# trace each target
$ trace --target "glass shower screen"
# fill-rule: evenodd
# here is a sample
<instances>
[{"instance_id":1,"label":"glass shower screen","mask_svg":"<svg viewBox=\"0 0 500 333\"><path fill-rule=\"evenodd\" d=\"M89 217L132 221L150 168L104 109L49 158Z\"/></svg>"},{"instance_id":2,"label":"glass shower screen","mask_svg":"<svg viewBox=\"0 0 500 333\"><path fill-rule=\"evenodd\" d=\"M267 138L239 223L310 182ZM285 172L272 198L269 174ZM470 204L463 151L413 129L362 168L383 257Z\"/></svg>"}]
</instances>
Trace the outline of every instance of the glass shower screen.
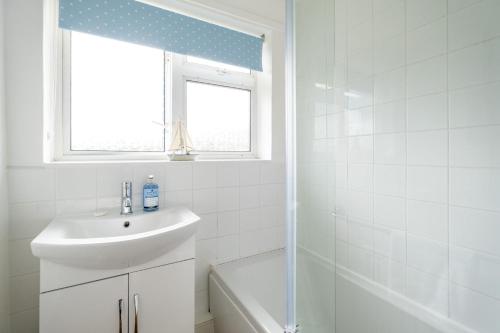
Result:
<instances>
[{"instance_id":1,"label":"glass shower screen","mask_svg":"<svg viewBox=\"0 0 500 333\"><path fill-rule=\"evenodd\" d=\"M288 109L289 257L289 328L297 324L301 333L371 333L376 332L417 333L498 333L500 327L500 134L500 1L486 0L289 0L289 105Z\"/></svg>"}]
</instances>

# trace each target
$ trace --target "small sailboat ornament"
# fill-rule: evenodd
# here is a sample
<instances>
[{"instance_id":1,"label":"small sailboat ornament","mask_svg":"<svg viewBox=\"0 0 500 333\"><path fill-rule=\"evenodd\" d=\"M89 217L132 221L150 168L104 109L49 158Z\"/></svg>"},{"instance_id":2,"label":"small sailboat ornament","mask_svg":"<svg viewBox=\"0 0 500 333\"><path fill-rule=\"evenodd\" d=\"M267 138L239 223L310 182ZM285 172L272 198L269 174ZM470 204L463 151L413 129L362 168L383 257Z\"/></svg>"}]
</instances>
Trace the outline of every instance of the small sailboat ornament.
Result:
<instances>
[{"instance_id":1,"label":"small sailboat ornament","mask_svg":"<svg viewBox=\"0 0 500 333\"><path fill-rule=\"evenodd\" d=\"M171 143L170 148L171 153L168 155L171 161L191 161L195 160L198 155L196 154L190 154L193 149L193 145L191 139L187 130L183 122L178 120L175 125L174 129Z\"/></svg>"}]
</instances>

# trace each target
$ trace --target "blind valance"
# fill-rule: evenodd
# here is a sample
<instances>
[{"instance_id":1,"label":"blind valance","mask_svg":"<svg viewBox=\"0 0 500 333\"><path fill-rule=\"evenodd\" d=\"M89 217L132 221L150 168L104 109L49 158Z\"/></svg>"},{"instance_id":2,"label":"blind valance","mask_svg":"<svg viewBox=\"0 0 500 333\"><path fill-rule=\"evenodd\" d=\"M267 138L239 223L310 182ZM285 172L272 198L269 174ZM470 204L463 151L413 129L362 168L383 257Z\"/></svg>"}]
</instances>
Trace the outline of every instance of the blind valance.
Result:
<instances>
[{"instance_id":1,"label":"blind valance","mask_svg":"<svg viewBox=\"0 0 500 333\"><path fill-rule=\"evenodd\" d=\"M263 39L187 16L132 0L59 0L59 26L63 29L81 32L162 49L170 52L194 56L260 71L262 71L262 57Z\"/></svg>"}]
</instances>

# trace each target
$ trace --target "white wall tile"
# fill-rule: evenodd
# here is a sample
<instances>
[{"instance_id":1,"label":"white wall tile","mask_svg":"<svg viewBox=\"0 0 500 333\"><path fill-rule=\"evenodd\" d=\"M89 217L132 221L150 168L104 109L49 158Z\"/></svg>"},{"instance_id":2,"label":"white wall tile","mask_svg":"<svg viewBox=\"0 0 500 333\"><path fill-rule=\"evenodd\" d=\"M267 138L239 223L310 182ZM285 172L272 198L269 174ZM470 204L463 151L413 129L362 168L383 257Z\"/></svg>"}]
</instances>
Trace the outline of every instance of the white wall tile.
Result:
<instances>
[{"instance_id":1,"label":"white wall tile","mask_svg":"<svg viewBox=\"0 0 500 333\"><path fill-rule=\"evenodd\" d=\"M56 201L56 216L65 215L70 215L84 213L94 212L97 207L97 202L96 198L90 198L86 199L78 199L60 200ZM133 200L133 208L136 210L142 208L142 200ZM110 209L113 207L105 206L100 207L106 209Z\"/></svg>"},{"instance_id":2,"label":"white wall tile","mask_svg":"<svg viewBox=\"0 0 500 333\"><path fill-rule=\"evenodd\" d=\"M406 232L377 226L374 229L374 245L373 243L374 250L378 255L389 259L391 262L406 263Z\"/></svg>"},{"instance_id":3,"label":"white wall tile","mask_svg":"<svg viewBox=\"0 0 500 333\"><path fill-rule=\"evenodd\" d=\"M396 164L401 165L405 163L406 159L406 135L402 133L398 134L382 134L374 136L374 157L375 163L386 164Z\"/></svg>"},{"instance_id":4,"label":"white wall tile","mask_svg":"<svg viewBox=\"0 0 500 333\"><path fill-rule=\"evenodd\" d=\"M408 66L407 71L408 97L415 97L429 94L442 92L446 90L447 86L447 75L446 56L439 56L434 58ZM428 79L432 76L432 80Z\"/></svg>"},{"instance_id":5,"label":"white wall tile","mask_svg":"<svg viewBox=\"0 0 500 333\"><path fill-rule=\"evenodd\" d=\"M448 262L449 258L448 253L448 246L445 244L408 234L407 241L407 254L408 266L410 267L426 273L431 274L437 277L448 277Z\"/></svg>"},{"instance_id":6,"label":"white wall tile","mask_svg":"<svg viewBox=\"0 0 500 333\"><path fill-rule=\"evenodd\" d=\"M349 220L348 226L349 230L349 242L353 245L366 249L371 250L373 247L373 229L371 226L358 223Z\"/></svg>"},{"instance_id":7,"label":"white wall tile","mask_svg":"<svg viewBox=\"0 0 500 333\"><path fill-rule=\"evenodd\" d=\"M373 104L373 79L369 78L370 79L364 79L359 81L351 82L349 84L349 88L347 92L348 96L348 109L355 109L369 106Z\"/></svg>"},{"instance_id":8,"label":"white wall tile","mask_svg":"<svg viewBox=\"0 0 500 333\"><path fill-rule=\"evenodd\" d=\"M450 132L450 162L451 166L462 167L500 167L500 151L498 144L500 141L500 126L492 126L488 127L482 127L455 129Z\"/></svg>"},{"instance_id":9,"label":"white wall tile","mask_svg":"<svg viewBox=\"0 0 500 333\"><path fill-rule=\"evenodd\" d=\"M217 187L231 187L239 185L239 166L237 162L229 162L225 163L219 163L217 166L217 173L216 175Z\"/></svg>"},{"instance_id":10,"label":"white wall tile","mask_svg":"<svg viewBox=\"0 0 500 333\"><path fill-rule=\"evenodd\" d=\"M193 167L193 188L196 189L212 188L216 187L217 171L216 164L212 162L204 162L200 163L195 163Z\"/></svg>"},{"instance_id":11,"label":"white wall tile","mask_svg":"<svg viewBox=\"0 0 500 333\"><path fill-rule=\"evenodd\" d=\"M374 189L375 193L379 194L402 197L406 196L406 167L402 166L388 165L374 165Z\"/></svg>"},{"instance_id":12,"label":"white wall tile","mask_svg":"<svg viewBox=\"0 0 500 333\"><path fill-rule=\"evenodd\" d=\"M448 311L448 286L449 284L447 280L410 268L407 268L407 291L408 297L425 306L437 311L443 315L447 315Z\"/></svg>"},{"instance_id":13,"label":"white wall tile","mask_svg":"<svg viewBox=\"0 0 500 333\"><path fill-rule=\"evenodd\" d=\"M347 46L348 54L350 55L368 47L369 45L373 45L373 35L371 30L372 24L372 19L371 17L364 22L350 28L347 35Z\"/></svg>"},{"instance_id":14,"label":"white wall tile","mask_svg":"<svg viewBox=\"0 0 500 333\"><path fill-rule=\"evenodd\" d=\"M259 207L260 205L260 187L258 186L246 186L244 187L240 187L239 190L239 208L243 209Z\"/></svg>"},{"instance_id":15,"label":"white wall tile","mask_svg":"<svg viewBox=\"0 0 500 333\"><path fill-rule=\"evenodd\" d=\"M374 131L376 134L385 133L398 132L402 132L406 130L406 100L401 100L383 104L375 105L374 110Z\"/></svg>"},{"instance_id":16,"label":"white wall tile","mask_svg":"<svg viewBox=\"0 0 500 333\"><path fill-rule=\"evenodd\" d=\"M241 186L245 186L256 185L260 184L261 174L261 167L260 162L254 162L252 163L240 163L239 176L239 182Z\"/></svg>"},{"instance_id":17,"label":"white wall tile","mask_svg":"<svg viewBox=\"0 0 500 333\"><path fill-rule=\"evenodd\" d=\"M349 251L349 264L351 269L356 272L369 278L373 278L373 253L363 249L354 246L350 246Z\"/></svg>"},{"instance_id":18,"label":"white wall tile","mask_svg":"<svg viewBox=\"0 0 500 333\"><path fill-rule=\"evenodd\" d=\"M55 196L55 174L53 169L44 169L20 168L18 169L13 169L9 170L9 182L8 186L9 190L9 203L17 203L54 200Z\"/></svg>"},{"instance_id":19,"label":"white wall tile","mask_svg":"<svg viewBox=\"0 0 500 333\"><path fill-rule=\"evenodd\" d=\"M369 46L361 48L350 55L348 65L348 76L350 81L355 81L360 80L371 77L374 71L373 66L373 48L370 44Z\"/></svg>"},{"instance_id":20,"label":"white wall tile","mask_svg":"<svg viewBox=\"0 0 500 333\"><path fill-rule=\"evenodd\" d=\"M406 54L408 63L412 63L420 61L444 54L447 50L447 19L444 18L409 32L408 31L407 40L407 50Z\"/></svg>"},{"instance_id":21,"label":"white wall tile","mask_svg":"<svg viewBox=\"0 0 500 333\"><path fill-rule=\"evenodd\" d=\"M349 138L349 152L348 150L349 157L349 161L353 163L373 163L373 136L360 136L358 137L353 137Z\"/></svg>"},{"instance_id":22,"label":"white wall tile","mask_svg":"<svg viewBox=\"0 0 500 333\"><path fill-rule=\"evenodd\" d=\"M173 191L165 192L164 194L164 198L165 206L167 207L178 206L184 206L191 209L193 206L193 191L189 190L181 190L179 191Z\"/></svg>"},{"instance_id":23,"label":"white wall tile","mask_svg":"<svg viewBox=\"0 0 500 333\"><path fill-rule=\"evenodd\" d=\"M448 203L448 170L444 167L408 167L407 173L408 181L407 185L408 187L408 198L411 199L441 203Z\"/></svg>"},{"instance_id":24,"label":"white wall tile","mask_svg":"<svg viewBox=\"0 0 500 333\"><path fill-rule=\"evenodd\" d=\"M200 220L198 226L196 235L198 240L208 239L217 237L218 228L217 221L217 214L211 213L213 214L199 214Z\"/></svg>"},{"instance_id":25,"label":"white wall tile","mask_svg":"<svg viewBox=\"0 0 500 333\"><path fill-rule=\"evenodd\" d=\"M451 284L450 293L450 317L455 320L479 332L492 333L500 331L500 322L498 319L498 314L500 310L500 301L462 287L455 284Z\"/></svg>"},{"instance_id":26,"label":"white wall tile","mask_svg":"<svg viewBox=\"0 0 500 333\"><path fill-rule=\"evenodd\" d=\"M217 191L214 189L209 189L205 190L197 190L193 191L193 209L195 213L201 214L215 212L217 211Z\"/></svg>"},{"instance_id":27,"label":"white wall tile","mask_svg":"<svg viewBox=\"0 0 500 333\"><path fill-rule=\"evenodd\" d=\"M34 257L31 252L31 248L30 244L33 239L23 239L21 240L14 240L9 242L10 264L10 276L16 276L26 274L30 274L35 273L39 271L39 262L38 258Z\"/></svg>"},{"instance_id":28,"label":"white wall tile","mask_svg":"<svg viewBox=\"0 0 500 333\"><path fill-rule=\"evenodd\" d=\"M472 46L449 54L448 62L449 72L449 89L456 89L500 80L500 39L493 39L493 40Z\"/></svg>"},{"instance_id":29,"label":"white wall tile","mask_svg":"<svg viewBox=\"0 0 500 333\"><path fill-rule=\"evenodd\" d=\"M37 203L17 204L13 204L9 206L10 221L9 236L10 239L34 238L46 227L55 216L55 202L39 202Z\"/></svg>"},{"instance_id":30,"label":"white wall tile","mask_svg":"<svg viewBox=\"0 0 500 333\"><path fill-rule=\"evenodd\" d=\"M443 166L448 166L448 131L444 130L440 130L438 131L432 131L408 133L408 150L407 161L409 165Z\"/></svg>"},{"instance_id":31,"label":"white wall tile","mask_svg":"<svg viewBox=\"0 0 500 333\"><path fill-rule=\"evenodd\" d=\"M453 205L491 210L500 211L500 170L494 169L475 169L451 168L451 202Z\"/></svg>"},{"instance_id":32,"label":"white wall tile","mask_svg":"<svg viewBox=\"0 0 500 333\"><path fill-rule=\"evenodd\" d=\"M165 173L165 191L173 191L188 190L192 189L193 183L193 168L192 163L183 163L181 164L170 164L166 166Z\"/></svg>"},{"instance_id":33,"label":"white wall tile","mask_svg":"<svg viewBox=\"0 0 500 333\"><path fill-rule=\"evenodd\" d=\"M441 242L448 242L448 206L446 205L414 200L408 200L407 207L407 212L408 232L409 232L415 235L427 238Z\"/></svg>"},{"instance_id":34,"label":"white wall tile","mask_svg":"<svg viewBox=\"0 0 500 333\"><path fill-rule=\"evenodd\" d=\"M353 190L364 191L370 192L373 191L373 165L367 164L350 164L348 172L348 177L349 189Z\"/></svg>"},{"instance_id":35,"label":"white wall tile","mask_svg":"<svg viewBox=\"0 0 500 333\"><path fill-rule=\"evenodd\" d=\"M448 13L450 14L457 11L474 4L483 0L448 0Z\"/></svg>"},{"instance_id":36,"label":"white wall tile","mask_svg":"<svg viewBox=\"0 0 500 333\"><path fill-rule=\"evenodd\" d=\"M406 74L404 68L400 68L395 70L379 74L375 76L374 81L374 103L377 104L385 103L405 98L406 94Z\"/></svg>"},{"instance_id":37,"label":"white wall tile","mask_svg":"<svg viewBox=\"0 0 500 333\"><path fill-rule=\"evenodd\" d=\"M134 179L133 175L134 175L132 167L127 165L112 165L108 166L99 166L97 169L97 197L119 197L121 194L121 183L125 181L133 181ZM142 193L142 185L140 184L133 183L133 188L134 192L139 191ZM161 182L159 185L162 186Z\"/></svg>"},{"instance_id":38,"label":"white wall tile","mask_svg":"<svg viewBox=\"0 0 500 333\"><path fill-rule=\"evenodd\" d=\"M232 211L228 212L223 212L218 214L217 221L217 236L226 236L236 234L239 232L239 211Z\"/></svg>"},{"instance_id":39,"label":"white wall tile","mask_svg":"<svg viewBox=\"0 0 500 333\"><path fill-rule=\"evenodd\" d=\"M96 176L96 168L92 167L77 168L75 167L63 167L56 170L56 196L57 200L78 199L95 198L96 196L97 185Z\"/></svg>"},{"instance_id":40,"label":"white wall tile","mask_svg":"<svg viewBox=\"0 0 500 333\"><path fill-rule=\"evenodd\" d=\"M497 18L500 14L500 4L496 1L486 0L465 8L449 16L449 38L451 50L458 49L476 43L481 42L500 35L500 23Z\"/></svg>"},{"instance_id":41,"label":"white wall tile","mask_svg":"<svg viewBox=\"0 0 500 333\"><path fill-rule=\"evenodd\" d=\"M348 115L348 122L349 126L348 128L348 132L350 136L361 135L367 135L373 133L373 107L367 107L365 108L357 109L353 110L349 110Z\"/></svg>"},{"instance_id":42,"label":"white wall tile","mask_svg":"<svg viewBox=\"0 0 500 333\"><path fill-rule=\"evenodd\" d=\"M402 198L393 197L376 195L374 199L374 220L375 224L380 225L394 229L402 230L406 230L406 200Z\"/></svg>"},{"instance_id":43,"label":"white wall tile","mask_svg":"<svg viewBox=\"0 0 500 333\"><path fill-rule=\"evenodd\" d=\"M217 209L219 212L236 210L239 209L239 188L235 187L228 187L226 188L221 188L217 189Z\"/></svg>"},{"instance_id":44,"label":"white wall tile","mask_svg":"<svg viewBox=\"0 0 500 333\"><path fill-rule=\"evenodd\" d=\"M260 194L261 202L261 206L277 206L285 204L285 188L283 184L271 184L269 185L261 185Z\"/></svg>"},{"instance_id":45,"label":"white wall tile","mask_svg":"<svg viewBox=\"0 0 500 333\"><path fill-rule=\"evenodd\" d=\"M39 304L39 298L40 294L39 285L40 276L37 272L33 274L28 274L14 277L10 279L10 297L11 301L10 308L11 313L16 313L22 311L38 308Z\"/></svg>"},{"instance_id":46,"label":"white wall tile","mask_svg":"<svg viewBox=\"0 0 500 333\"><path fill-rule=\"evenodd\" d=\"M382 256L375 256L374 261L374 280L379 283L399 293L404 294L406 289L406 269L405 265Z\"/></svg>"},{"instance_id":47,"label":"white wall tile","mask_svg":"<svg viewBox=\"0 0 500 333\"><path fill-rule=\"evenodd\" d=\"M408 131L432 130L439 129L446 129L448 125L447 94L445 93L438 94L427 95L415 98L409 99L407 107L408 109Z\"/></svg>"},{"instance_id":48,"label":"white wall tile","mask_svg":"<svg viewBox=\"0 0 500 333\"><path fill-rule=\"evenodd\" d=\"M407 8L407 28L410 30L424 25L434 21L446 15L447 7L447 2L444 0L408 0L406 8Z\"/></svg>"},{"instance_id":49,"label":"white wall tile","mask_svg":"<svg viewBox=\"0 0 500 333\"><path fill-rule=\"evenodd\" d=\"M500 298L500 285L497 280L500 278L500 258L496 256L492 256L460 247L452 246L450 252L450 278L453 282L491 297Z\"/></svg>"},{"instance_id":50,"label":"white wall tile","mask_svg":"<svg viewBox=\"0 0 500 333\"><path fill-rule=\"evenodd\" d=\"M220 263L225 262L239 258L239 239L238 235L231 235L223 237L217 239L217 261Z\"/></svg>"},{"instance_id":51,"label":"white wall tile","mask_svg":"<svg viewBox=\"0 0 500 333\"><path fill-rule=\"evenodd\" d=\"M258 230L262 228L261 211L260 209L254 209L245 209L240 211L239 215L239 219L240 231L244 232L249 231L253 231Z\"/></svg>"},{"instance_id":52,"label":"white wall tile","mask_svg":"<svg viewBox=\"0 0 500 333\"><path fill-rule=\"evenodd\" d=\"M497 111L500 109L500 82L458 90L450 92L450 125L452 128L459 127L500 124L500 112Z\"/></svg>"},{"instance_id":53,"label":"white wall tile","mask_svg":"<svg viewBox=\"0 0 500 333\"><path fill-rule=\"evenodd\" d=\"M365 222L371 223L373 216L373 194L367 193L369 192L350 191L348 197L348 213L349 217L356 221Z\"/></svg>"},{"instance_id":54,"label":"white wall tile","mask_svg":"<svg viewBox=\"0 0 500 333\"><path fill-rule=\"evenodd\" d=\"M405 5L403 1L396 1L390 4L386 4L383 6L376 6L378 7L374 12L374 36L376 41L385 40L395 36L404 32L405 30Z\"/></svg>"},{"instance_id":55,"label":"white wall tile","mask_svg":"<svg viewBox=\"0 0 500 333\"><path fill-rule=\"evenodd\" d=\"M492 254L500 257L500 242L498 242L498 237L500 230L500 214L492 212L472 209L459 207L451 207L450 240L453 244L475 250Z\"/></svg>"},{"instance_id":56,"label":"white wall tile","mask_svg":"<svg viewBox=\"0 0 500 333\"><path fill-rule=\"evenodd\" d=\"M391 38L379 40L375 40L374 61L373 59L374 67L374 73L380 73L392 70L401 67L405 65L405 34L399 34Z\"/></svg>"},{"instance_id":57,"label":"white wall tile","mask_svg":"<svg viewBox=\"0 0 500 333\"><path fill-rule=\"evenodd\" d=\"M28 310L11 314L10 319L11 331L18 333L32 333L38 331L38 309L32 309Z\"/></svg>"},{"instance_id":58,"label":"white wall tile","mask_svg":"<svg viewBox=\"0 0 500 333\"><path fill-rule=\"evenodd\" d=\"M348 112L340 112L336 113L327 115L327 133L329 138L334 138L343 137L348 134Z\"/></svg>"}]
</instances>

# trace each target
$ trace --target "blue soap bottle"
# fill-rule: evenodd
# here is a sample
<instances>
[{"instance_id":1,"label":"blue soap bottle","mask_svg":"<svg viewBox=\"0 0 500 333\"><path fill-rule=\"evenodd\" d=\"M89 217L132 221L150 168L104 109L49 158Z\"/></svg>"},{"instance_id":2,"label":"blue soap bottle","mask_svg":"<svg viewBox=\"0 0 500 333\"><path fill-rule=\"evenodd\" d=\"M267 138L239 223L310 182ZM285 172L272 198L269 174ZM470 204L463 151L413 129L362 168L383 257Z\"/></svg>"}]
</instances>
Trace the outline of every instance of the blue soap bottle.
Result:
<instances>
[{"instance_id":1,"label":"blue soap bottle","mask_svg":"<svg viewBox=\"0 0 500 333\"><path fill-rule=\"evenodd\" d=\"M146 183L143 188L143 203L144 211L150 212L151 211L155 211L159 209L159 188L158 184L154 183L154 175L149 175Z\"/></svg>"}]
</instances>

